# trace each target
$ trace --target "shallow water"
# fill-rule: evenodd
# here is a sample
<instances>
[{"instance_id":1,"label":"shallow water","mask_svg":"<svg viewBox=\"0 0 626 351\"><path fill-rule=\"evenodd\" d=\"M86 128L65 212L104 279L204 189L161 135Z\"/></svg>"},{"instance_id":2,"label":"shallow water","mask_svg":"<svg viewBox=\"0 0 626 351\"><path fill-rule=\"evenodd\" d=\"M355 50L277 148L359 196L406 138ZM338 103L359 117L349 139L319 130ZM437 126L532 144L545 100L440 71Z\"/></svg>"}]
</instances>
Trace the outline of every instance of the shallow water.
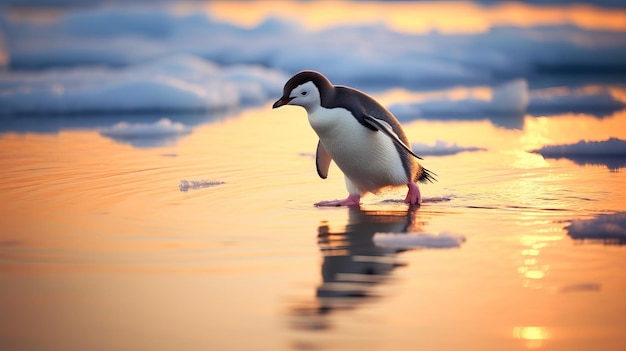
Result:
<instances>
[{"instance_id":1,"label":"shallow water","mask_svg":"<svg viewBox=\"0 0 626 351\"><path fill-rule=\"evenodd\" d=\"M191 134L135 145L100 135L101 127L82 126L74 119L52 118L5 131L0 135L0 195L3 217L0 229L0 340L2 349L150 350L194 349L349 350L449 350L453 349L516 350L535 348L554 350L620 350L626 341L626 273L623 241L602 237L573 240L567 229L574 221L598 219L605 215L626 212L626 183L623 168L610 163L549 159L527 152L548 143L571 143L583 139L626 138L624 111L603 119L584 115L565 115L548 118L524 117L522 130L497 127L488 120L446 122L416 121L405 125L410 140L433 144L438 138L487 150L440 157L426 157L422 164L438 174L439 182L420 186L426 202L418 209L403 205L404 187L364 198L360 209L313 207L313 202L346 196L341 173L335 167L326 181L316 177L313 156L316 140L302 109L261 107L218 118L203 116L178 118L193 126ZM466 237L458 249L376 247L371 237L380 232L452 233ZM85 116L94 125L111 126L116 118ZM181 180L192 185L181 191Z\"/></svg>"}]
</instances>

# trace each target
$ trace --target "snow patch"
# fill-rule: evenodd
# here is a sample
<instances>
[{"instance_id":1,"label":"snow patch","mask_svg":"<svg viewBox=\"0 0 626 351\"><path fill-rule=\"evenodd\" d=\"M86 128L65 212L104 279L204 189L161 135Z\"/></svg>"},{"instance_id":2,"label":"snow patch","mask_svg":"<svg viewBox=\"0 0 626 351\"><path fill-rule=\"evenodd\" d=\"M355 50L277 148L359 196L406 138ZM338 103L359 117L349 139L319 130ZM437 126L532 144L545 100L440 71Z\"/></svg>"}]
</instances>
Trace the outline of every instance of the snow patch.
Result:
<instances>
[{"instance_id":1,"label":"snow patch","mask_svg":"<svg viewBox=\"0 0 626 351\"><path fill-rule=\"evenodd\" d=\"M407 249L416 247L431 248L447 248L460 247L466 240L465 236L451 233L449 232L443 232L439 234L419 233L376 233L373 238L374 244L381 247L400 248Z\"/></svg>"}]
</instances>

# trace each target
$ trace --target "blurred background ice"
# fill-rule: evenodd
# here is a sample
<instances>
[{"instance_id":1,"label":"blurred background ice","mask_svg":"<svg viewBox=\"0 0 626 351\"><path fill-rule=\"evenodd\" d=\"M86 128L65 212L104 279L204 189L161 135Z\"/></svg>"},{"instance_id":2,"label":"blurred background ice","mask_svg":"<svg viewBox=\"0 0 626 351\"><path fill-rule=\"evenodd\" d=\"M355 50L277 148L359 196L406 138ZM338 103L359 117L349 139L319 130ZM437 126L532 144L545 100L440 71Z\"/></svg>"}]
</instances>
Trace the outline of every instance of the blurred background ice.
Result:
<instances>
[{"instance_id":1,"label":"blurred background ice","mask_svg":"<svg viewBox=\"0 0 626 351\"><path fill-rule=\"evenodd\" d=\"M126 2L112 1L31 0L2 2L0 21L0 65L4 68L0 76L0 102L2 114L167 110L214 110L232 106L261 104L276 97L286 77L302 69L320 70L337 84L353 85L367 91L398 86L419 91L444 89L456 86L496 86L514 80L502 103L497 93L489 105L469 107L501 111L517 111L525 107L526 86L535 89L553 86L555 81L573 88L597 83L621 83L626 75L626 24L617 22L623 15L622 3L604 1L582 8L576 3L562 9L561 18L519 22L505 18L492 20L483 28L449 28L434 21L431 28L396 27L382 14L372 19L369 9L376 3L343 3L363 11L344 19L329 20L313 29L298 12L307 11L314 5L307 2L290 3L291 13L268 11L260 21L244 24L219 15L225 11L254 13L260 4L227 3L163 1ZM494 18L506 4L488 2L458 3L458 7L469 5ZM535 5L529 2L519 5L519 11L548 15L556 10L547 4ZM550 109L551 96L541 96L534 108ZM419 13L419 4L412 4L417 12L406 18L416 25L424 20ZM604 96L603 108L623 107L623 103ZM579 108L593 109L598 100L590 97ZM590 21L577 20L578 12L587 10ZM565 97L558 95L553 99L562 106ZM425 109L439 111L436 106L426 105Z\"/></svg>"},{"instance_id":2,"label":"blurred background ice","mask_svg":"<svg viewBox=\"0 0 626 351\"><path fill-rule=\"evenodd\" d=\"M626 4L618 1L567 2L563 1L505 3L489 1L457 2L450 4L426 3L334 2L330 13L325 3L291 1L276 7L266 2L146 1L5 0L0 2L0 113L5 130L56 129L56 125L41 127L57 115L125 115L109 122L156 123L164 117L180 123L182 114L221 113L265 104L279 97L285 80L300 69L320 70L336 84L350 85L373 94L401 88L411 97L387 105L403 123L419 119L448 120L488 120L497 126L509 129L524 129L524 115L544 116L581 112L602 119L624 109L626 98ZM468 94L458 97L459 87ZM90 125L84 118L76 124ZM483 93L472 94L474 88Z\"/></svg>"}]
</instances>

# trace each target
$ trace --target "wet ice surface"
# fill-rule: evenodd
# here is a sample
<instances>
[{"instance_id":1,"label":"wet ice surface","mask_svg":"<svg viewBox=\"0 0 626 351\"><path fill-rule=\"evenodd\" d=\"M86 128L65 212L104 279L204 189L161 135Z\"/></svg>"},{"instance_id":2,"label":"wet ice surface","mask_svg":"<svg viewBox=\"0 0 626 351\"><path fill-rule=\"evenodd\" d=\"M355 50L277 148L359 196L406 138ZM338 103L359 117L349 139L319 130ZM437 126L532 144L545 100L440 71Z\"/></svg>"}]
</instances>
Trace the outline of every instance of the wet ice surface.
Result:
<instances>
[{"instance_id":1,"label":"wet ice surface","mask_svg":"<svg viewBox=\"0 0 626 351\"><path fill-rule=\"evenodd\" d=\"M0 243L2 325L11 327L0 338L17 349L89 349L95 345L118 350L145 348L165 351L186 342L190 349L277 349L414 349L415 345L437 349L463 349L465 345L476 345L476 349L523 349L537 344L548 349L565 350L580 345L619 351L624 340L623 295L626 291L623 244L624 170L575 163L566 159L549 159L523 150L534 149L518 141L531 138L537 118L526 117L526 130L509 130L484 122L418 122L405 125L409 138L437 146L437 139L424 139L424 131L486 150L425 157L423 165L439 174L437 183L421 185L424 202L420 208L404 205L405 187L364 197L361 209L313 207L314 202L346 196L341 172L332 166L327 180L318 179L311 154L317 142L302 111L264 108L247 110L222 121L199 115L200 124L186 123L194 129L170 142L143 146L102 135L101 128L63 128L57 133L5 133L0 138L1 161L6 176L1 184L4 215ZM604 140L602 133L583 126L562 143L572 143L587 134ZM550 120L556 133L582 117ZM622 123L621 115L598 123ZM90 119L97 125L107 124L108 117Z\"/></svg>"}]
</instances>

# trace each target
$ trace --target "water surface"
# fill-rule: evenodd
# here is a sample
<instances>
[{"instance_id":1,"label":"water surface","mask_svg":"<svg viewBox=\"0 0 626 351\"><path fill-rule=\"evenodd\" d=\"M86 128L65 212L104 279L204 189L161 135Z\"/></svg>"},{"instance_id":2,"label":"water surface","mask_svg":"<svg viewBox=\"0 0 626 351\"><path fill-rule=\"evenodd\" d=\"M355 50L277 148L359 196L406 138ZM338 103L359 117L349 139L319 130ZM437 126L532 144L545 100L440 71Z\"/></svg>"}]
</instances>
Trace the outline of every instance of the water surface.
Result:
<instances>
[{"instance_id":1,"label":"water surface","mask_svg":"<svg viewBox=\"0 0 626 351\"><path fill-rule=\"evenodd\" d=\"M169 350L173 349L372 350L456 349L513 350L540 348L551 350L620 349L625 344L626 310L625 242L589 233L587 237L572 239L567 227L618 213L608 222L615 227L624 222L626 184L622 165L551 158L528 152L547 143L570 143L585 139L626 138L626 116L622 111L606 118L567 114L548 118L522 117L523 129L500 128L487 119L460 121L415 121L405 124L410 140L433 144L438 138L486 150L425 159L422 164L438 174L439 182L421 186L426 202L417 209L402 204L405 187L365 197L360 209L313 207L313 202L346 196L341 173L334 166L327 181L316 177L313 155L316 140L302 109L263 106L216 119L210 115L169 119L186 122L192 133L138 144L101 135L102 127L81 126L65 119L50 117L58 129L42 133L39 124L2 132L0 142L2 222L0 228L0 341L3 349ZM378 232L453 233L467 238L457 249L377 247L371 238ZM179 190L181 180L204 182L202 187ZM83 117L109 126L117 122L96 116Z\"/></svg>"}]
</instances>

